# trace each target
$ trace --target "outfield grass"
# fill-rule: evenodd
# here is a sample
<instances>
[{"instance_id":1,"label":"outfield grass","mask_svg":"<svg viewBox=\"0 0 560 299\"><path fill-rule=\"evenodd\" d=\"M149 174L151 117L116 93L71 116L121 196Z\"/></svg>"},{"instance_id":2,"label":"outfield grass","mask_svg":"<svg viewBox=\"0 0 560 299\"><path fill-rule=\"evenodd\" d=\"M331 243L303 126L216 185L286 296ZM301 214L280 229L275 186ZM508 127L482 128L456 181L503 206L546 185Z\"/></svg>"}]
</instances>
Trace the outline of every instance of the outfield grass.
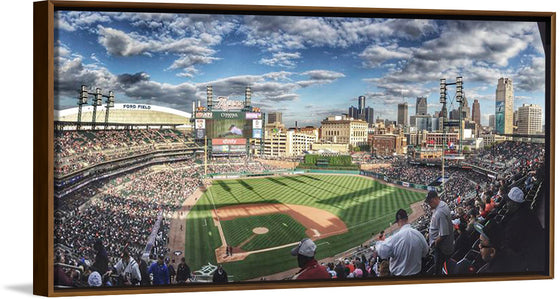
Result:
<instances>
[{"instance_id":1,"label":"outfield grass","mask_svg":"<svg viewBox=\"0 0 560 299\"><path fill-rule=\"evenodd\" d=\"M339 217L349 227L347 233L318 240L317 258L325 258L357 246L378 232L388 227L398 209L403 208L411 212L409 205L423 199L423 193L390 186L364 177L335 175L298 175L294 176L215 181L199 200L187 217L186 230L186 257L191 269L197 269L208 263L216 264L214 250L222 244L211 217L211 209L232 205L256 203L283 203L309 206L325 210ZM289 253L290 247L273 251L251 255L243 261L224 264L224 268L239 281L284 271L296 267L295 259Z\"/></svg>"}]
</instances>

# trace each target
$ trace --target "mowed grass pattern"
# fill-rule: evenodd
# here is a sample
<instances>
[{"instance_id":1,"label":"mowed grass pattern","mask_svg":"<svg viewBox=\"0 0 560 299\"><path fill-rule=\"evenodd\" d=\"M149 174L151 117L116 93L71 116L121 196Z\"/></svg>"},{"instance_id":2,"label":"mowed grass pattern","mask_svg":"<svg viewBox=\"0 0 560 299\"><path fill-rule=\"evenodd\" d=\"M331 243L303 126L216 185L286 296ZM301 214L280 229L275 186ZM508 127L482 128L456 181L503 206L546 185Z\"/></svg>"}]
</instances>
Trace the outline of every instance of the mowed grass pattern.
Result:
<instances>
[{"instance_id":1,"label":"mowed grass pattern","mask_svg":"<svg viewBox=\"0 0 560 299\"><path fill-rule=\"evenodd\" d=\"M211 218L211 209L238 204L265 203L281 203L311 206L325 210L337 216L346 223L350 232L318 240L317 258L329 257L361 244L375 234L389 226L397 210L404 207L410 214L410 205L423 199L424 193L389 186L367 178L349 175L306 175L230 180L217 180L204 194L188 216L186 228L187 239L186 252L187 259L192 269L198 269L209 262L215 264L214 249L221 246L221 242L214 232L215 227ZM242 261L224 264L229 274L234 275L236 280L244 280L282 271L297 267L288 249L284 249L253 255ZM210 223L211 227L198 228L202 223Z\"/></svg>"},{"instance_id":2,"label":"mowed grass pattern","mask_svg":"<svg viewBox=\"0 0 560 299\"><path fill-rule=\"evenodd\" d=\"M236 247L251 238L249 242L246 243L240 248L246 251L250 251L279 246L282 245L297 242L306 236L305 232L306 228L290 216L283 214L270 214L268 215L245 217L221 222L222 227L228 244ZM269 231L264 234L254 234L253 229L257 227L266 227Z\"/></svg>"}]
</instances>

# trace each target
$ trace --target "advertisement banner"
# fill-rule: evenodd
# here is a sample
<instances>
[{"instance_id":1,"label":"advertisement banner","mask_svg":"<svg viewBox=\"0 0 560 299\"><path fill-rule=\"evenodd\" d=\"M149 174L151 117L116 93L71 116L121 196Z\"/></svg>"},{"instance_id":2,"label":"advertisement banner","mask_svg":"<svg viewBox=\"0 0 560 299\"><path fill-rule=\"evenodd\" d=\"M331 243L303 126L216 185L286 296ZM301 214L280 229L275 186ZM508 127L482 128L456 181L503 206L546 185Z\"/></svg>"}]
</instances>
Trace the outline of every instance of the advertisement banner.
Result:
<instances>
[{"instance_id":1,"label":"advertisement banner","mask_svg":"<svg viewBox=\"0 0 560 299\"><path fill-rule=\"evenodd\" d=\"M262 129L254 129L253 131L252 138L256 139L260 139L262 136Z\"/></svg>"},{"instance_id":2,"label":"advertisement banner","mask_svg":"<svg viewBox=\"0 0 560 299\"><path fill-rule=\"evenodd\" d=\"M229 150L229 145L213 145L212 150L212 152L216 153L217 152L228 152Z\"/></svg>"},{"instance_id":3,"label":"advertisement banner","mask_svg":"<svg viewBox=\"0 0 560 299\"><path fill-rule=\"evenodd\" d=\"M198 129L203 129L207 128L205 126L205 119L195 119L195 128Z\"/></svg>"},{"instance_id":4,"label":"advertisement banner","mask_svg":"<svg viewBox=\"0 0 560 299\"><path fill-rule=\"evenodd\" d=\"M212 139L212 146L221 145L246 145L246 139Z\"/></svg>"},{"instance_id":5,"label":"advertisement banner","mask_svg":"<svg viewBox=\"0 0 560 299\"><path fill-rule=\"evenodd\" d=\"M253 122L253 129L262 129L262 119L254 119Z\"/></svg>"},{"instance_id":6,"label":"advertisement banner","mask_svg":"<svg viewBox=\"0 0 560 299\"><path fill-rule=\"evenodd\" d=\"M503 101L499 101L501 102L496 102L495 119L495 128L497 132L503 134L505 130L505 102Z\"/></svg>"},{"instance_id":7,"label":"advertisement banner","mask_svg":"<svg viewBox=\"0 0 560 299\"><path fill-rule=\"evenodd\" d=\"M195 118L200 118L211 119L213 117L212 112L196 112L195 114Z\"/></svg>"},{"instance_id":8,"label":"advertisement banner","mask_svg":"<svg viewBox=\"0 0 560 299\"><path fill-rule=\"evenodd\" d=\"M261 117L261 113L249 112L247 112L246 115L246 119L260 119Z\"/></svg>"},{"instance_id":9,"label":"advertisement banner","mask_svg":"<svg viewBox=\"0 0 560 299\"><path fill-rule=\"evenodd\" d=\"M410 187L410 184L407 182L402 182L402 186L406 187Z\"/></svg>"},{"instance_id":10,"label":"advertisement banner","mask_svg":"<svg viewBox=\"0 0 560 299\"><path fill-rule=\"evenodd\" d=\"M197 129L196 132L196 138L199 139L203 139L205 136L205 130L203 129Z\"/></svg>"},{"instance_id":11,"label":"advertisement banner","mask_svg":"<svg viewBox=\"0 0 560 299\"><path fill-rule=\"evenodd\" d=\"M246 147L243 145L230 145L229 147L229 151L232 152L244 152L246 151Z\"/></svg>"}]
</instances>

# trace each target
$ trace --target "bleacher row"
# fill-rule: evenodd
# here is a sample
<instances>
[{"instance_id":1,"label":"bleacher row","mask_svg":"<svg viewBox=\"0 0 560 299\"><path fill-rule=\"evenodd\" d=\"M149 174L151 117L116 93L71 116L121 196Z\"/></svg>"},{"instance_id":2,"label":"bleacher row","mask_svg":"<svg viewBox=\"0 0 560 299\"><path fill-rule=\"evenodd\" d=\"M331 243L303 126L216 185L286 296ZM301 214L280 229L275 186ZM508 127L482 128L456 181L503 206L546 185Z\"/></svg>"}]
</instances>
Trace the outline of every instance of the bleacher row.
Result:
<instances>
[{"instance_id":1,"label":"bleacher row","mask_svg":"<svg viewBox=\"0 0 560 299\"><path fill-rule=\"evenodd\" d=\"M100 163L147 153L160 149L177 149L186 148L190 145L194 144L191 137L178 130L168 129L159 130L151 129L145 130L101 130L94 133L89 131L57 131L54 140L54 147L55 157L54 161L55 177L63 176Z\"/></svg>"}]
</instances>

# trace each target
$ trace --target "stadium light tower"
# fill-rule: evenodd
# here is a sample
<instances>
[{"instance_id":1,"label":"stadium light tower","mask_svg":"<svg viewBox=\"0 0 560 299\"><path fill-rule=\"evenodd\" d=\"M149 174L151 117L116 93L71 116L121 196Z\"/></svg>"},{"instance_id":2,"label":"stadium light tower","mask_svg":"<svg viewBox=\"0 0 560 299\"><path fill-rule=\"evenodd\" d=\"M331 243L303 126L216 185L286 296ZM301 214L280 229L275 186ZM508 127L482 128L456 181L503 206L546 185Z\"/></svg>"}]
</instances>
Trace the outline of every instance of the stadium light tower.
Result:
<instances>
[{"instance_id":1,"label":"stadium light tower","mask_svg":"<svg viewBox=\"0 0 560 299\"><path fill-rule=\"evenodd\" d=\"M459 137L459 150L458 152L460 156L462 153L463 127L463 115L462 110L464 98L463 91L463 80L462 76L458 76L460 77L456 77L456 100L459 104L459 128L460 132Z\"/></svg>"},{"instance_id":2,"label":"stadium light tower","mask_svg":"<svg viewBox=\"0 0 560 299\"><path fill-rule=\"evenodd\" d=\"M251 96L252 94L251 87L246 87L245 92L245 108L250 108L251 106Z\"/></svg>"},{"instance_id":3,"label":"stadium light tower","mask_svg":"<svg viewBox=\"0 0 560 299\"><path fill-rule=\"evenodd\" d=\"M93 109L92 120L92 130L96 129L95 128L96 118L97 106L101 106L102 104L102 97L101 90L100 88L96 88L95 97L93 101L92 102Z\"/></svg>"},{"instance_id":4,"label":"stadium light tower","mask_svg":"<svg viewBox=\"0 0 560 299\"><path fill-rule=\"evenodd\" d=\"M447 88L447 86L446 79L440 79L440 103L442 103L442 108L441 113L443 118L442 139L442 157L441 164L442 189L444 189L445 185L445 153L446 135L446 131L445 120L447 119L446 110L447 92L446 94Z\"/></svg>"},{"instance_id":5,"label":"stadium light tower","mask_svg":"<svg viewBox=\"0 0 560 299\"><path fill-rule=\"evenodd\" d=\"M211 85L210 85L206 87L207 95L207 104L208 110L212 110L213 104L213 90Z\"/></svg>"},{"instance_id":6,"label":"stadium light tower","mask_svg":"<svg viewBox=\"0 0 560 299\"><path fill-rule=\"evenodd\" d=\"M82 107L85 103L86 105L88 100L88 95L87 86L85 85L81 85L80 94L80 96L78 98L78 103L77 101L78 106L78 110L77 121L76 129L79 130L81 126Z\"/></svg>"},{"instance_id":7,"label":"stadium light tower","mask_svg":"<svg viewBox=\"0 0 560 299\"><path fill-rule=\"evenodd\" d=\"M114 108L114 104L115 100L114 99L114 95L113 91L109 91L109 93L107 97L106 104L105 124L105 129L107 129L108 125L110 108Z\"/></svg>"}]
</instances>

